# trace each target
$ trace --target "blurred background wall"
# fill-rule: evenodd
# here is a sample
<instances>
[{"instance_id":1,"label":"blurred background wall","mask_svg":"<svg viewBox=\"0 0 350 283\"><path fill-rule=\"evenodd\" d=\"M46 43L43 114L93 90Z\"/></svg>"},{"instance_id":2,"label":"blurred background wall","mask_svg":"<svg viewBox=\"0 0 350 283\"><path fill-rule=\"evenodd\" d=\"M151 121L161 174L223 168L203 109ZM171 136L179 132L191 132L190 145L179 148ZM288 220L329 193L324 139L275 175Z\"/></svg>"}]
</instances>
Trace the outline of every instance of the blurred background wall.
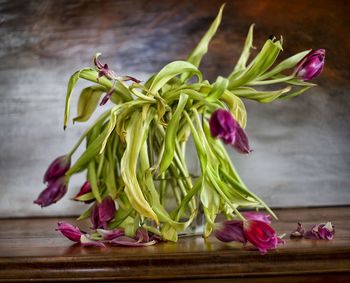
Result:
<instances>
[{"instance_id":1,"label":"blurred background wall","mask_svg":"<svg viewBox=\"0 0 350 283\"><path fill-rule=\"evenodd\" d=\"M182 1L176 0L136 1L43 1L1 0L0 6L0 217L40 215L63 215L80 213L85 207L70 200L83 180L84 176L73 179L68 195L56 205L42 209L32 203L43 188L42 177L47 166L54 158L67 152L85 128L85 124L70 126L64 133L62 129L65 92L69 76L76 70L92 64L92 56L97 52L103 53L102 59L120 74L127 74L144 80L170 61L185 58L206 30L215 16L222 1ZM323 73L316 81L320 86L292 100L278 101L265 105L247 101L248 119L247 131L254 152L248 156L240 156L231 149L230 154L243 178L252 190L262 197L270 206L309 206L341 204L350 204L350 154L349 141L350 137L349 58L350 42L349 1L251 1L227 1L222 24L210 47L210 51L203 61L201 68L209 80L214 80L218 74L227 75L238 57L250 24L255 22L255 46L259 47L271 33L284 36L284 50L281 59L308 48L323 48L327 50L326 67ZM75 102L82 82L75 91Z\"/></svg>"}]
</instances>

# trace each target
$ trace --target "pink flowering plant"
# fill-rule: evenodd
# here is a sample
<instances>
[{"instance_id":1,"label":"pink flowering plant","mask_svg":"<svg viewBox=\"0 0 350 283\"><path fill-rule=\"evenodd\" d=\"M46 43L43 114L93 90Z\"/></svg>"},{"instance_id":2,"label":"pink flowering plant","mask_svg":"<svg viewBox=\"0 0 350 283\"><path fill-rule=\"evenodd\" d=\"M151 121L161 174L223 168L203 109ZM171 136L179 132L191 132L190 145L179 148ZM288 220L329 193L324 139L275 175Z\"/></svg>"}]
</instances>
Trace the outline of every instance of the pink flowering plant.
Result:
<instances>
[{"instance_id":1,"label":"pink flowering plant","mask_svg":"<svg viewBox=\"0 0 350 283\"><path fill-rule=\"evenodd\" d=\"M90 218L93 232L88 234L67 223L59 223L58 230L71 240L85 245L98 246L107 242L111 244L139 246L153 244L161 240L177 241L178 234L182 232L193 222L202 206L205 216L204 237L209 236L214 229L219 239L252 244L264 253L282 242L270 225L270 216L276 217L266 204L246 186L238 174L226 151L231 147L241 154L247 154L252 151L245 131L247 115L243 99L265 103L297 96L314 86L309 80L319 75L323 68L325 53L323 49L302 51L278 63L277 59L282 49L282 38L269 37L254 58L250 59L253 46L253 24L249 29L243 49L236 65L228 76L219 76L212 82L205 80L199 68L203 57L208 52L208 46L220 23L224 6L222 6L215 20L186 60L171 62L144 82L130 76L120 75L99 59L101 54L97 53L94 58L94 67L83 68L72 75L68 84L64 115L64 129L69 125L72 91L79 79L94 83L81 91L77 106L77 114L73 122L87 122L98 107L102 107L106 110L87 128L70 152L56 159L48 168L44 178L47 187L34 202L44 207L54 203L65 195L71 176L86 171L86 181L73 199L86 204L87 208L78 219ZM200 176L193 178L188 169L186 158L186 147L189 137L193 138L201 170ZM243 209L265 209L272 216L239 212ZM219 229L215 219L221 212L229 220ZM76 150L85 145L85 149L80 156L75 156ZM268 84L272 90L260 89Z\"/></svg>"}]
</instances>

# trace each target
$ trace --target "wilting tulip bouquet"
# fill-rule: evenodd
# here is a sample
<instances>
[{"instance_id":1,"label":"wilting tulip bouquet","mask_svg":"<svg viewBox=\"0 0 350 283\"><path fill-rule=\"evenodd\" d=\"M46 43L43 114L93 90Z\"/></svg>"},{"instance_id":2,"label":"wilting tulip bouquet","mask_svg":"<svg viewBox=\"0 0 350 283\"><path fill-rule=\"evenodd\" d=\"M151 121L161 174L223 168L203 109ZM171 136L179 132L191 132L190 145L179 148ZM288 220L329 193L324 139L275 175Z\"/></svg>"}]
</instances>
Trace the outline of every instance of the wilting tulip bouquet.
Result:
<instances>
[{"instance_id":1,"label":"wilting tulip bouquet","mask_svg":"<svg viewBox=\"0 0 350 283\"><path fill-rule=\"evenodd\" d=\"M248 189L235 170L223 143L232 146L238 153L247 153L251 151L245 131L246 121L246 109L241 99L248 99L263 103L294 97L311 88L314 84L306 82L319 74L323 67L325 53L324 49L303 51L277 64L277 58L282 49L282 39L269 38L255 57L249 61L253 38L253 24L250 28L240 57L232 72L227 77L218 76L215 82L205 81L199 68L203 55L207 52L209 43L221 22L223 8L222 6L215 20L186 61L173 61L154 74L144 83L130 76L120 76L100 61L98 53L94 58L94 68L84 68L73 74L69 81L65 105L64 127L68 125L72 90L79 79L91 81L93 85L82 90L78 101L77 115L72 122L86 122L98 106L112 105L89 126L69 153L55 160L47 170L43 180L49 185L34 202L42 206L47 206L59 200L66 193L69 180L74 174L86 171L86 180L74 199L90 205L78 219L91 218L93 232L87 235L72 225L60 222L58 229L71 240L88 245L102 245L107 242L112 244L138 246L149 245L161 240L176 241L179 233L185 230L195 218L201 206L205 216L204 236L208 236L217 227L215 221L218 214L223 213L231 222L216 233L218 238L236 240L244 243L248 241L263 251L274 248L280 242L266 215L240 213L239 208L264 208L274 217L272 212L262 200ZM201 170L200 176L193 178L189 172L186 160L186 145L191 135L193 139ZM87 147L71 166L72 156L84 141ZM266 91L257 89L262 86L278 84L279 89ZM226 237L231 233L238 237Z\"/></svg>"}]
</instances>

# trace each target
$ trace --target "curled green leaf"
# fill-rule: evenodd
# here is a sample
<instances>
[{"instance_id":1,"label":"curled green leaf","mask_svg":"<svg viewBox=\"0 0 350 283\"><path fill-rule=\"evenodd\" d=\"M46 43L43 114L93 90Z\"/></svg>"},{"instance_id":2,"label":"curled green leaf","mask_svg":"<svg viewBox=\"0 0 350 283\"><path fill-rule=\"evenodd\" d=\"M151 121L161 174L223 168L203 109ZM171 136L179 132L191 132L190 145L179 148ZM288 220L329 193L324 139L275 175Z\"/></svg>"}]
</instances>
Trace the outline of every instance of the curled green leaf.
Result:
<instances>
[{"instance_id":1,"label":"curled green leaf","mask_svg":"<svg viewBox=\"0 0 350 283\"><path fill-rule=\"evenodd\" d=\"M73 123L76 122L84 122L88 120L96 109L100 98L103 92L107 91L106 90L103 86L97 85L96 85L84 88L79 97L77 111L77 115L78 116L73 119Z\"/></svg>"},{"instance_id":2,"label":"curled green leaf","mask_svg":"<svg viewBox=\"0 0 350 283\"><path fill-rule=\"evenodd\" d=\"M190 63L185 61L175 61L168 64L164 67L157 73L152 81L152 83L149 90L151 93L155 93L159 91L167 82L178 75L182 74L183 73L191 73L190 77L194 75L196 75L200 81L202 80L202 76L201 72L197 69L197 67Z\"/></svg>"}]
</instances>

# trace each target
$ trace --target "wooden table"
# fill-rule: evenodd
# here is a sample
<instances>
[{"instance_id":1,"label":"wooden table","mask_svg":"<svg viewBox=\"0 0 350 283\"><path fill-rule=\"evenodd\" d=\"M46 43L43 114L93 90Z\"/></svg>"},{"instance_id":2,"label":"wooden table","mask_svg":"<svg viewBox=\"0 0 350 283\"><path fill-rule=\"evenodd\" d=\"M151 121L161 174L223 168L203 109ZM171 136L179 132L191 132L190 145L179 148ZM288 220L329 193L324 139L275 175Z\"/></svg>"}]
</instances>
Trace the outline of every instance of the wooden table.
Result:
<instances>
[{"instance_id":1,"label":"wooden table","mask_svg":"<svg viewBox=\"0 0 350 283\"><path fill-rule=\"evenodd\" d=\"M30 280L36 282L89 281L116 281L120 282L132 280L155 282L172 282L176 281L187 282L272 282L349 282L350 274L350 207L331 207L325 208L284 209L276 211L280 219L273 225L279 233L288 233L296 227L296 222L300 220L307 226L326 221L332 221L336 226L336 235L333 241L293 240L286 236L286 244L262 257L257 251L247 248L243 250L239 244L228 244L222 243L212 237L206 240L199 236L181 238L177 244L171 243L161 243L157 245L143 248L110 247L106 248L85 248L75 245L55 231L56 223L59 219L53 218L18 219L8 219L0 220L0 282L26 281ZM73 219L64 219L73 223Z\"/></svg>"}]
</instances>

